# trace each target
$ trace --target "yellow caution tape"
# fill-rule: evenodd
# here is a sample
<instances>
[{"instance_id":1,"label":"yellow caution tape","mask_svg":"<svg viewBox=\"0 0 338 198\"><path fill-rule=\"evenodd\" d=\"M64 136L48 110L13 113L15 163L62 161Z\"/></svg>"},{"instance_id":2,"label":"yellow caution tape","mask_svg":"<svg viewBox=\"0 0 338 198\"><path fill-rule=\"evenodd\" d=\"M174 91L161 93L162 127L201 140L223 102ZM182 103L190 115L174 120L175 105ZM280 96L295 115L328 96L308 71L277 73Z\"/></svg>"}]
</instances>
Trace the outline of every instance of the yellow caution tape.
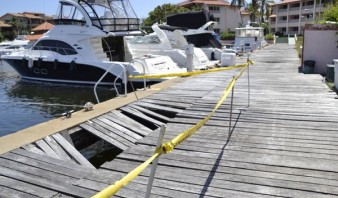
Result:
<instances>
[{"instance_id":1,"label":"yellow caution tape","mask_svg":"<svg viewBox=\"0 0 338 198\"><path fill-rule=\"evenodd\" d=\"M176 77L186 77L190 76L203 74L206 73L222 71L227 70L231 70L245 67L248 64L240 64L242 65L231 66L227 67L217 68L205 70L201 70L190 72L175 73L167 74L149 75L143 75L133 76L129 76L129 78L134 79L145 79L143 78L150 79L159 78Z\"/></svg>"},{"instance_id":2,"label":"yellow caution tape","mask_svg":"<svg viewBox=\"0 0 338 198\"><path fill-rule=\"evenodd\" d=\"M156 150L153 156L152 156L147 160L143 163L130 172L124 177L121 180L117 181L92 197L93 198L107 198L113 195L126 185L141 173L149 164L163 153L168 153L172 151L175 147L188 138L197 132L197 130L203 126L207 122L208 122L227 97L234 86L237 80L244 72L249 65L254 63L247 61L249 63L238 66L234 66L238 68L242 68L241 73L232 79L232 80L225 90L221 98L215 106L211 113L208 114L204 119L200 121L194 126L183 132L177 136L173 139L163 144L161 148ZM222 69L224 68L219 68Z\"/></svg>"},{"instance_id":3,"label":"yellow caution tape","mask_svg":"<svg viewBox=\"0 0 338 198\"><path fill-rule=\"evenodd\" d=\"M124 177L120 180L115 182L116 183L109 186L100 192L91 197L93 198L108 198L115 194L117 192L123 187L126 185L141 173L150 163L158 157L161 155L158 152L156 153L143 163L130 172Z\"/></svg>"},{"instance_id":4,"label":"yellow caution tape","mask_svg":"<svg viewBox=\"0 0 338 198\"><path fill-rule=\"evenodd\" d=\"M168 153L172 151L175 147L188 138L197 132L199 128L201 128L204 124L210 120L210 119L221 105L227 97L229 93L235 84L236 80L236 78L234 78L228 86L225 91L222 97L216 105L211 113L210 113L202 120L197 123L197 124L185 131L180 134L173 139L168 141L162 145L164 153Z\"/></svg>"}]
</instances>

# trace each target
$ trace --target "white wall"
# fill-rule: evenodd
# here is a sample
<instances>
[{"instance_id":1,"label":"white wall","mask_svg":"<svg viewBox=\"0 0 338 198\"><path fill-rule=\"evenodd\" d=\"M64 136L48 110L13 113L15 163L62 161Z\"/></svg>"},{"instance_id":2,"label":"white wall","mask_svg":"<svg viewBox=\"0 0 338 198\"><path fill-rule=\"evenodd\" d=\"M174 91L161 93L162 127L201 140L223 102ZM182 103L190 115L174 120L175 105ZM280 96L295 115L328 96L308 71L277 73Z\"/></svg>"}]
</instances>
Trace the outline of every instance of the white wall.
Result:
<instances>
[{"instance_id":1,"label":"white wall","mask_svg":"<svg viewBox=\"0 0 338 198\"><path fill-rule=\"evenodd\" d=\"M220 18L220 20L217 27L218 28L220 29L220 32L223 32L229 29L232 31L234 31L236 30L234 29L239 27L239 23L241 23L241 19L239 9L240 8L228 6L222 6L224 7L220 7L220 12L216 13L211 12L214 16L215 17ZM246 25L248 20L249 20L249 17L245 16L243 16L243 20L244 26Z\"/></svg>"},{"instance_id":2,"label":"white wall","mask_svg":"<svg viewBox=\"0 0 338 198\"><path fill-rule=\"evenodd\" d=\"M336 34L337 30L307 30L307 28L304 32L303 51L303 60L316 60L315 69L315 73L326 74L326 64L332 64L332 59L338 59L338 49L337 47L338 35Z\"/></svg>"}]
</instances>

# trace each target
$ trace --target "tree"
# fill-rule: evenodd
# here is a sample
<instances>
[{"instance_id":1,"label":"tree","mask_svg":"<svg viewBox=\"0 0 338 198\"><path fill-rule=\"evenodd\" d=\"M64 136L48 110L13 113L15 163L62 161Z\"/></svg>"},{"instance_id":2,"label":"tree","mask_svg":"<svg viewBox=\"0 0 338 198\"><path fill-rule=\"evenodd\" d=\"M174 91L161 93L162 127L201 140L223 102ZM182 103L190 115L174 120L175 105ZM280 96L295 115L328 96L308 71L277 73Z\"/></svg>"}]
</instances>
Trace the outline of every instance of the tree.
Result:
<instances>
[{"instance_id":1,"label":"tree","mask_svg":"<svg viewBox=\"0 0 338 198\"><path fill-rule=\"evenodd\" d=\"M338 5L336 2L336 4L328 6L328 7L324 9L322 16L323 20L325 21L329 21L338 22Z\"/></svg>"},{"instance_id":2,"label":"tree","mask_svg":"<svg viewBox=\"0 0 338 198\"><path fill-rule=\"evenodd\" d=\"M259 17L260 15L259 11L259 7L256 1L254 0L251 2L253 3L249 3L246 9L247 9L247 10L250 14L250 21L252 22L256 22L256 17Z\"/></svg>"},{"instance_id":3,"label":"tree","mask_svg":"<svg viewBox=\"0 0 338 198\"><path fill-rule=\"evenodd\" d=\"M146 26L150 26L157 22L158 23L163 23L166 19L167 16L178 13L185 12L189 11L189 9L181 7L176 6L172 4L164 4L160 6L157 6L154 10L150 12L148 17L145 20L144 18L143 24Z\"/></svg>"},{"instance_id":4,"label":"tree","mask_svg":"<svg viewBox=\"0 0 338 198\"><path fill-rule=\"evenodd\" d=\"M18 26L18 22L16 18L12 18L10 22L8 23L13 27L14 35L16 35L20 34L17 32L19 31ZM13 36L15 37L17 36Z\"/></svg>"},{"instance_id":5,"label":"tree","mask_svg":"<svg viewBox=\"0 0 338 198\"><path fill-rule=\"evenodd\" d=\"M4 41L5 39L5 38L1 32L0 33L0 42Z\"/></svg>"}]
</instances>

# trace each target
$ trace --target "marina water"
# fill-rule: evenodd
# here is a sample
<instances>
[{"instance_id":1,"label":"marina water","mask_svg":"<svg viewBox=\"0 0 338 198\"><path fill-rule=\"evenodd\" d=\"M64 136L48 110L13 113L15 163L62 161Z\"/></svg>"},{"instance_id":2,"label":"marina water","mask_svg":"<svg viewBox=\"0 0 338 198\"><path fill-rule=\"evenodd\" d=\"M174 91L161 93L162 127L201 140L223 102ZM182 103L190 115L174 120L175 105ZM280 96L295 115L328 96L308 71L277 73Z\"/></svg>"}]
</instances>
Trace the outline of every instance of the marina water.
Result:
<instances>
[{"instance_id":1,"label":"marina water","mask_svg":"<svg viewBox=\"0 0 338 198\"><path fill-rule=\"evenodd\" d=\"M86 102L91 102L95 104L96 100L94 95L93 86L78 86L62 85L39 82L28 82L22 81L17 73L4 62L0 62L0 137L26 128L61 116L62 114L71 110L81 110ZM106 87L97 89L97 93L101 102L116 96L115 91Z\"/></svg>"}]
</instances>

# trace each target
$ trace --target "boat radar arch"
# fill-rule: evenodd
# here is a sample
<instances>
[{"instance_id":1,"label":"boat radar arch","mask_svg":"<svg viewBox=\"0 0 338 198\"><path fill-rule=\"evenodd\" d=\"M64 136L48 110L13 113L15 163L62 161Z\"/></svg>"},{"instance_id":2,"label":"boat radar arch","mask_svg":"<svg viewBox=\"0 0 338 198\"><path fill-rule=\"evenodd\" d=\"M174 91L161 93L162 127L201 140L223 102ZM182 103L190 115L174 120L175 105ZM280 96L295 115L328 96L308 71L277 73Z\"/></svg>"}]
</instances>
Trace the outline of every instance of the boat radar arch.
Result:
<instances>
[{"instance_id":1,"label":"boat radar arch","mask_svg":"<svg viewBox=\"0 0 338 198\"><path fill-rule=\"evenodd\" d=\"M140 21L137 17L129 1L130 0L64 0L60 0L60 3L58 11L56 15L56 19L54 20L57 25L64 25L69 24L74 25L78 25L90 27L91 26L95 26L105 32L123 32L140 31Z\"/></svg>"}]
</instances>

